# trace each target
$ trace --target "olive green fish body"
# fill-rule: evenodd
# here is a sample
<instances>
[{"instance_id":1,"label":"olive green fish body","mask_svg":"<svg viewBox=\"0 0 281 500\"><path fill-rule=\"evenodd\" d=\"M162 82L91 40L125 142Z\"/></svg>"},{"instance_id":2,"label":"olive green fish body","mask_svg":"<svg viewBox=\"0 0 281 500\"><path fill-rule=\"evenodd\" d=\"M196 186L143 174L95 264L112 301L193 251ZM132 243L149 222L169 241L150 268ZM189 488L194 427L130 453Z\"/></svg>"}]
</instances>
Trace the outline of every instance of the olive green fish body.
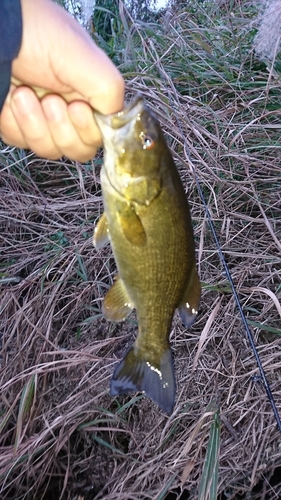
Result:
<instances>
[{"instance_id":1,"label":"olive green fish body","mask_svg":"<svg viewBox=\"0 0 281 500\"><path fill-rule=\"evenodd\" d=\"M94 239L95 247L100 248L109 238L118 269L118 277L104 299L103 308L104 316L108 319L119 321L123 319L135 308L137 313L139 331L136 341L114 373L111 385L111 393L115 395L137 390L145 391L148 396L170 414L174 405L175 387L171 352L169 345L169 334L175 309L179 308L181 316L187 327L191 325L196 316L200 294L200 285L196 269L193 234L187 199L176 167L157 120L143 104L142 100L139 100L119 117L98 117L98 123L104 136L105 152L104 165L101 172L101 178L104 206L104 214L95 231Z\"/></svg>"}]
</instances>

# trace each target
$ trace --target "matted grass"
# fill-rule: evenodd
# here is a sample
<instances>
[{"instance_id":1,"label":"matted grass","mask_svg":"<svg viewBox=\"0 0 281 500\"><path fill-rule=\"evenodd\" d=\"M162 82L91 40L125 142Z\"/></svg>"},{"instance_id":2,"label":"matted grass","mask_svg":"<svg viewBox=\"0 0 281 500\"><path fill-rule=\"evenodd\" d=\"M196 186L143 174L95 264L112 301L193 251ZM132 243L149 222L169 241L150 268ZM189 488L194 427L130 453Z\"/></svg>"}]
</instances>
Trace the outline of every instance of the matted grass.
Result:
<instances>
[{"instance_id":1,"label":"matted grass","mask_svg":"<svg viewBox=\"0 0 281 500\"><path fill-rule=\"evenodd\" d=\"M196 168L218 235L278 408L281 404L281 304L281 256L280 80L251 54L252 33L248 25L255 13L249 2L241 2L231 16L226 8L201 11L199 6L168 14L157 24L133 23L122 10L119 22L123 32L115 49L127 82L128 97L139 91L158 114L180 172L190 202L196 242L198 264L203 290L198 321L189 331L185 330L176 313L171 333L177 381L177 397L174 413L168 418L150 400L139 394L112 399L107 391L114 367L138 332L134 314L118 326L107 322L101 316L101 302L116 272L114 261L109 247L97 252L92 248L92 231L102 211L99 177L101 157L95 158L91 164L81 165L66 161L48 162L24 152L1 145L1 170L1 356L0 497L10 499L47 499L162 500L171 492L188 491L190 499L198 499L199 484L204 499L212 492L211 470L217 480L219 498L235 499L238 493L248 498L279 498L281 486L267 483L271 473L281 462L280 436L264 389L256 376L258 371L217 252L196 187L190 163ZM264 478L263 487L255 496L253 487Z\"/></svg>"}]
</instances>

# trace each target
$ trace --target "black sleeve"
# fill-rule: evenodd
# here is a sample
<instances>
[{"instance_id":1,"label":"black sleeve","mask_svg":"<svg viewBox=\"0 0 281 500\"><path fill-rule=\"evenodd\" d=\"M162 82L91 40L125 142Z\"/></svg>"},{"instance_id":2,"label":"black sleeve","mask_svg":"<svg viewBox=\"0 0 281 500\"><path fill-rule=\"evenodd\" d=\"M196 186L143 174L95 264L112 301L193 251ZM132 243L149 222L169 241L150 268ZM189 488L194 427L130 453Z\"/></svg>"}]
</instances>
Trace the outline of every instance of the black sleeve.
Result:
<instances>
[{"instance_id":1,"label":"black sleeve","mask_svg":"<svg viewBox=\"0 0 281 500\"><path fill-rule=\"evenodd\" d=\"M2 108L10 86L11 72L12 61L17 55L20 49L22 37L22 20L20 0L0 0L0 112Z\"/></svg>"}]
</instances>

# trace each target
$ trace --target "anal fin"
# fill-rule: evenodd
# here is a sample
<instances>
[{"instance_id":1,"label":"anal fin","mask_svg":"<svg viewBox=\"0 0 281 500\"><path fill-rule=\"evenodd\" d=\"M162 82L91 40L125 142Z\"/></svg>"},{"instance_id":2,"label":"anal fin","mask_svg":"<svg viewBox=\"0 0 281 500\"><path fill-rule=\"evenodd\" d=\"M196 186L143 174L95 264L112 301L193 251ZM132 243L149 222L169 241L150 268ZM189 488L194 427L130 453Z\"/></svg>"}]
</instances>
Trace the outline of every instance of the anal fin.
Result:
<instances>
[{"instance_id":1,"label":"anal fin","mask_svg":"<svg viewBox=\"0 0 281 500\"><path fill-rule=\"evenodd\" d=\"M198 310L201 293L201 288L195 262L183 296L180 304L178 308L180 316L186 328L188 328L192 325L196 318L198 314Z\"/></svg>"},{"instance_id":2,"label":"anal fin","mask_svg":"<svg viewBox=\"0 0 281 500\"><path fill-rule=\"evenodd\" d=\"M175 382L173 366L172 355L170 348L165 349L161 355L159 365L143 356L142 351L137 349L135 343L129 350L123 360L116 368L111 381L110 391L112 396L124 394L137 391L142 391L163 410L168 414L172 414L175 398Z\"/></svg>"},{"instance_id":3,"label":"anal fin","mask_svg":"<svg viewBox=\"0 0 281 500\"><path fill-rule=\"evenodd\" d=\"M118 277L106 295L103 302L102 309L103 316L108 320L115 321L121 321L125 319L130 313L134 309L134 305L131 302L122 279Z\"/></svg>"}]
</instances>

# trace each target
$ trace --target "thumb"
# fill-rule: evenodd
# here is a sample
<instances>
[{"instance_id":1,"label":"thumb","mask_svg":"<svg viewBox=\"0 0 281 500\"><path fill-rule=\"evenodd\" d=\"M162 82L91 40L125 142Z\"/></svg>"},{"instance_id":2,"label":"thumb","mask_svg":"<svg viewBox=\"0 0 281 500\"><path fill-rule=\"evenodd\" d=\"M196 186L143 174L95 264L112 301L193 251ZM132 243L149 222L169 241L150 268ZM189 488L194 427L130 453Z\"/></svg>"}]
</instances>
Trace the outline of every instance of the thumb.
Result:
<instances>
[{"instance_id":1,"label":"thumb","mask_svg":"<svg viewBox=\"0 0 281 500\"><path fill-rule=\"evenodd\" d=\"M70 87L73 91L78 93L84 99L96 110L103 114L108 114L117 112L122 110L124 105L124 81L119 71L102 50L95 44L86 32L87 37L78 37L76 32L70 45L72 47L71 56L66 55L63 60L63 76L59 77L64 79L64 83Z\"/></svg>"}]
</instances>

